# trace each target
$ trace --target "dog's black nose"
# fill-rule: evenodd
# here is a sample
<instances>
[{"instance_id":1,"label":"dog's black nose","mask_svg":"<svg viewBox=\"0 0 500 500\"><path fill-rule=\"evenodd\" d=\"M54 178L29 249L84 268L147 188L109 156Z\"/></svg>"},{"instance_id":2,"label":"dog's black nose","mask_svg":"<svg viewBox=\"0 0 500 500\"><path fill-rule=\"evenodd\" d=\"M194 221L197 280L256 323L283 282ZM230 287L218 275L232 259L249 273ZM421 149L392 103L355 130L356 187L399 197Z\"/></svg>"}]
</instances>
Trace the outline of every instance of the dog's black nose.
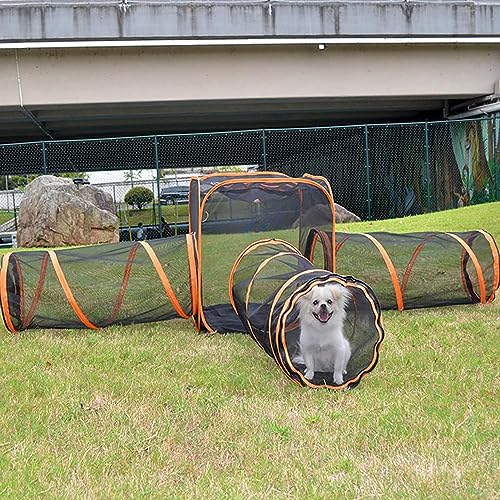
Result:
<instances>
[{"instance_id":1,"label":"dog's black nose","mask_svg":"<svg viewBox=\"0 0 500 500\"><path fill-rule=\"evenodd\" d=\"M320 309L326 309L327 307L325 303L323 303L320 305Z\"/></svg>"}]
</instances>

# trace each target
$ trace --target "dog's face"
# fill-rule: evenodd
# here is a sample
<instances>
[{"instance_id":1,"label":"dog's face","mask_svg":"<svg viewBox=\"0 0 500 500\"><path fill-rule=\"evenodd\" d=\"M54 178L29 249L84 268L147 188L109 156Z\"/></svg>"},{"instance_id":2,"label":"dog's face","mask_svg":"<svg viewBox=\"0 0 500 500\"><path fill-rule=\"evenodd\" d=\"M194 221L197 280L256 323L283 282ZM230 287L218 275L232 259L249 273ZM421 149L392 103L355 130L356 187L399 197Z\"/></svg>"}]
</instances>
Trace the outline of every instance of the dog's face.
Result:
<instances>
[{"instance_id":1,"label":"dog's face","mask_svg":"<svg viewBox=\"0 0 500 500\"><path fill-rule=\"evenodd\" d=\"M319 325L326 325L335 320L343 321L345 317L345 309L350 296L348 289L339 284L327 283L328 284L314 286L308 293L300 298L298 302L300 310L300 320Z\"/></svg>"}]
</instances>

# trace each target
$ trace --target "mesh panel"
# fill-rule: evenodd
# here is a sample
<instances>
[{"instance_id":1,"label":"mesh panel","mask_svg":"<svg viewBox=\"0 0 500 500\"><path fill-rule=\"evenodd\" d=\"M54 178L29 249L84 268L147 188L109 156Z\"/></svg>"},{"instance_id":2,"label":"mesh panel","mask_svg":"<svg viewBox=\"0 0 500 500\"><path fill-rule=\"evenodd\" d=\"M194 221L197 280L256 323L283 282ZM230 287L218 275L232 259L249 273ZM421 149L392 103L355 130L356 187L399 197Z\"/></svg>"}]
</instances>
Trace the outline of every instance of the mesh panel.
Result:
<instances>
[{"instance_id":1,"label":"mesh panel","mask_svg":"<svg viewBox=\"0 0 500 500\"><path fill-rule=\"evenodd\" d=\"M5 282L0 289L8 302L10 313L3 311L8 326L10 321L15 330L40 327L47 328L64 328L101 327L116 323L124 324L157 321L191 314L191 280L186 237L176 237L147 243L150 250L138 243L126 243L101 245L53 251L52 256L47 251L17 252L10 255ZM155 267L154 256L158 259L160 271ZM60 275L56 272L60 265Z\"/></svg>"},{"instance_id":2,"label":"mesh panel","mask_svg":"<svg viewBox=\"0 0 500 500\"><path fill-rule=\"evenodd\" d=\"M323 188L309 178L290 178L280 175L269 178L270 174L262 172L257 175L243 176L238 175L210 176L201 179L202 202L200 208L201 232L199 236L199 246L201 261L203 309L206 327L220 331L230 331L234 324L223 305L229 303L227 286L232 264L244 247L263 237L273 237L283 239L297 246L303 245L311 227L315 225L331 232L333 225L333 218L331 200ZM207 316L214 307L223 311L211 320ZM191 207L192 212L197 207Z\"/></svg>"},{"instance_id":3,"label":"mesh panel","mask_svg":"<svg viewBox=\"0 0 500 500\"><path fill-rule=\"evenodd\" d=\"M25 144L0 145L0 175L16 175L35 174L40 175L44 173L44 164L42 143L27 143Z\"/></svg>"},{"instance_id":4,"label":"mesh panel","mask_svg":"<svg viewBox=\"0 0 500 500\"><path fill-rule=\"evenodd\" d=\"M159 160L162 168L225 166L240 165L258 165L262 163L262 131L246 131L244 132L176 135L159 137L158 141L159 147Z\"/></svg>"},{"instance_id":5,"label":"mesh panel","mask_svg":"<svg viewBox=\"0 0 500 500\"><path fill-rule=\"evenodd\" d=\"M267 162L268 168L282 172L295 177L299 177L306 173L324 176L332 186L335 201L361 217L366 218L368 214L367 193L367 181L365 163L365 148L364 127L331 127L333 128L275 130L266 131Z\"/></svg>"},{"instance_id":6,"label":"mesh panel","mask_svg":"<svg viewBox=\"0 0 500 500\"><path fill-rule=\"evenodd\" d=\"M288 377L299 384L314 387L343 388L356 385L365 373L372 369L377 362L379 345L383 337L378 303L372 291L363 283L351 277L347 278L322 270L314 269L310 262L284 242L273 240L262 240L247 247L238 258L230 283L233 304L248 331L265 352L273 358ZM339 341L343 336L348 341L349 351L345 373L336 373L338 369ZM345 321L339 302L338 288L348 292ZM320 333L319 342L329 341L306 349L311 329ZM309 309L311 303L320 310L331 311L330 316L322 320ZM314 302L315 290L328 291L319 301L325 300L323 305Z\"/></svg>"},{"instance_id":7,"label":"mesh panel","mask_svg":"<svg viewBox=\"0 0 500 500\"><path fill-rule=\"evenodd\" d=\"M153 137L138 137L136 138L77 141L58 141L46 143L46 150L48 166L47 173L99 171L141 169L155 169Z\"/></svg>"}]
</instances>

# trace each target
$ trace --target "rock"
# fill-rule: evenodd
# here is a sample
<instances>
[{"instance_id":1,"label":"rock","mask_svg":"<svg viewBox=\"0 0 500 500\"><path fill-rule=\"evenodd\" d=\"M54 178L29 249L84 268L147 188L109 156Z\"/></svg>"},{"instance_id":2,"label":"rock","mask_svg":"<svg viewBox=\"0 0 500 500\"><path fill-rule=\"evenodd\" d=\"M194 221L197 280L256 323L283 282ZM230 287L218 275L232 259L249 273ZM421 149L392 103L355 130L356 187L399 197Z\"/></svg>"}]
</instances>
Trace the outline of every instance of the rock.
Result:
<instances>
[{"instance_id":1,"label":"rock","mask_svg":"<svg viewBox=\"0 0 500 500\"><path fill-rule=\"evenodd\" d=\"M324 204L322 205L315 205L305 212L302 216L302 224L309 227L314 227L318 225L322 225L323 223L331 218L330 209L328 205ZM362 221L359 217L342 206L336 203L335 204L335 223L354 222ZM292 227L297 228L301 219L297 219L294 223Z\"/></svg>"},{"instance_id":2,"label":"rock","mask_svg":"<svg viewBox=\"0 0 500 500\"><path fill-rule=\"evenodd\" d=\"M336 203L335 206L336 219L336 223L357 222L361 221L360 217L346 209L345 207Z\"/></svg>"},{"instance_id":3,"label":"rock","mask_svg":"<svg viewBox=\"0 0 500 500\"><path fill-rule=\"evenodd\" d=\"M17 238L19 247L43 247L92 244L115 242L119 241L119 220L114 213L114 205L111 195L91 185L75 185L71 179L45 175L36 178L26 187L19 209Z\"/></svg>"}]
</instances>

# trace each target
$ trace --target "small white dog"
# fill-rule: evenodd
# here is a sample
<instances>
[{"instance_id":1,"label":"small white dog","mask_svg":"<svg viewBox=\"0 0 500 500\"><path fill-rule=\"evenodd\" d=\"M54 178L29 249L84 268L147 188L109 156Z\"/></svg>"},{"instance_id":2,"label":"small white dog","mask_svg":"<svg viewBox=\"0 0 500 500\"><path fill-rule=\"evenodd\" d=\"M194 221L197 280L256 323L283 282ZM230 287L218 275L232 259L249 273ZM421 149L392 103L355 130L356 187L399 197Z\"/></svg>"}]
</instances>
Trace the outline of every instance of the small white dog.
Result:
<instances>
[{"instance_id":1,"label":"small white dog","mask_svg":"<svg viewBox=\"0 0 500 500\"><path fill-rule=\"evenodd\" d=\"M300 325L300 349L306 369L304 375L306 379L313 380L315 372L333 372L335 385L341 385L351 355L351 351L349 343L343 334L343 327L346 314L345 310L351 295L346 287L333 283L328 283L324 285L316 285L305 295L298 300Z\"/></svg>"}]
</instances>

